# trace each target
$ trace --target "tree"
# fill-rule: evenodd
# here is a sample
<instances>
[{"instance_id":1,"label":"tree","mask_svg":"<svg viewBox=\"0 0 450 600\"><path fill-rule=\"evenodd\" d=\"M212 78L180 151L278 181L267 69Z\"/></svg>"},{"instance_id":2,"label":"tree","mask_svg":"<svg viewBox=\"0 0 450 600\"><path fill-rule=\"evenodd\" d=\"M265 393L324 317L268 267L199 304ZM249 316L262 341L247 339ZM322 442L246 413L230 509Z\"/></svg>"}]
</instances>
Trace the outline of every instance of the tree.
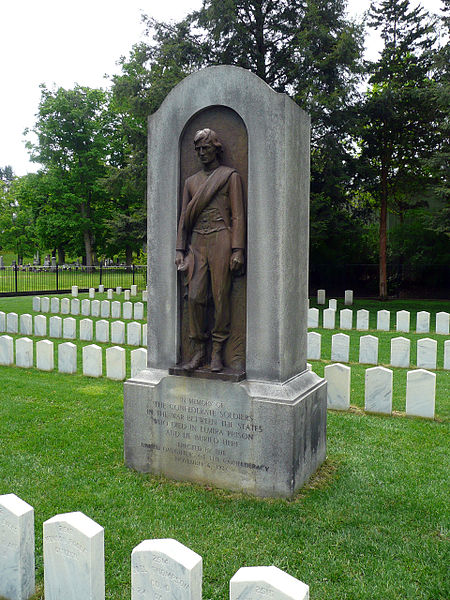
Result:
<instances>
[{"instance_id":1,"label":"tree","mask_svg":"<svg viewBox=\"0 0 450 600\"><path fill-rule=\"evenodd\" d=\"M102 222L112 208L99 181L106 175L106 163L108 158L111 123L107 113L107 96L104 91L76 85L73 90L58 89L52 91L43 86L36 125L33 130L38 138L37 144L27 143L32 159L44 166L47 191L44 209L47 217L46 228L55 237L52 246L63 248L69 237L75 241L82 240L86 264L93 265L96 248L102 235Z\"/></svg>"},{"instance_id":2,"label":"tree","mask_svg":"<svg viewBox=\"0 0 450 600\"><path fill-rule=\"evenodd\" d=\"M362 110L361 151L361 169L360 178L380 205L379 248L379 296L383 299L387 297L387 215L389 208L403 219L407 209L424 205L420 192L433 178L427 162L439 144L437 132L440 112L433 100L433 48L436 40L435 23L420 6L410 10L409 0L382 0L371 4L369 15L369 25L380 30L384 46L379 60L369 65L369 87Z\"/></svg>"}]
</instances>

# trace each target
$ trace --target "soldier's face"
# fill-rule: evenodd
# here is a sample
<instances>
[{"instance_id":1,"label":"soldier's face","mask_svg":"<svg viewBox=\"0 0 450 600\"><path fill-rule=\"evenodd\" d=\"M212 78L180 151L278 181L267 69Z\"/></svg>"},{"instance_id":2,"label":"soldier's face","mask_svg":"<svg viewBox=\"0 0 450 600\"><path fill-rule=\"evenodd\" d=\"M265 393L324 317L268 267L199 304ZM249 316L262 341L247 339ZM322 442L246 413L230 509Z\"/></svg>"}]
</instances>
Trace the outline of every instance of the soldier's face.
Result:
<instances>
[{"instance_id":1,"label":"soldier's face","mask_svg":"<svg viewBox=\"0 0 450 600\"><path fill-rule=\"evenodd\" d=\"M212 144L208 142L202 141L204 140L199 140L195 145L195 150L201 163L207 165L215 161L217 155L217 151L216 147Z\"/></svg>"}]
</instances>

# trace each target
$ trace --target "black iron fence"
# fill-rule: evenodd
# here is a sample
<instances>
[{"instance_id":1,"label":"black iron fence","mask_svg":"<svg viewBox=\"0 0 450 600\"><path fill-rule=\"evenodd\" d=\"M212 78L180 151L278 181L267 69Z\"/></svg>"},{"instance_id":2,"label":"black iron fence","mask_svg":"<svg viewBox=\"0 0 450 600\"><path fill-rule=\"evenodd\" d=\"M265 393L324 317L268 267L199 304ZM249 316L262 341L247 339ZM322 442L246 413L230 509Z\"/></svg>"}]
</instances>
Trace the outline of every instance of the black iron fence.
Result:
<instances>
[{"instance_id":1,"label":"black iron fence","mask_svg":"<svg viewBox=\"0 0 450 600\"><path fill-rule=\"evenodd\" d=\"M147 280L147 267L143 265L117 266L94 266L90 267L65 265L61 266L15 266L0 267L0 296L27 295L38 293L62 293L70 291L72 286L77 285L80 291L86 291L90 288L98 288L102 283L106 289L119 287L128 288L132 285L137 285L139 290L145 288Z\"/></svg>"}]
</instances>

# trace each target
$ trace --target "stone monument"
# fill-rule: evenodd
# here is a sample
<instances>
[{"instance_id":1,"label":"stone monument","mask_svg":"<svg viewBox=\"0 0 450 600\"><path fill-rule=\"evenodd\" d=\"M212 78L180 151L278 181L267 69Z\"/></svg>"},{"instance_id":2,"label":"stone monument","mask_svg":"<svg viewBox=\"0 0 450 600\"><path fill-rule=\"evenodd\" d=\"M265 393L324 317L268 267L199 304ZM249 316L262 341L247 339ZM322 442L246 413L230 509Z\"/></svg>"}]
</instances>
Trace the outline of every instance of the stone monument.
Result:
<instances>
[{"instance_id":1,"label":"stone monument","mask_svg":"<svg viewBox=\"0 0 450 600\"><path fill-rule=\"evenodd\" d=\"M124 385L124 447L126 464L139 471L161 474L174 479L209 484L261 496L292 496L321 464L326 456L326 382L306 368L309 211L309 117L286 95L276 93L257 76L239 67L215 66L192 74L175 87L149 121L148 206L148 312L147 367ZM201 283L198 337L192 324L193 292L201 268L206 271ZM225 258L220 265L230 271L217 280L210 250L220 237ZM221 293L230 305L224 310L219 305ZM182 232L189 203L191 207L186 230ZM236 218L243 221L236 231Z\"/></svg>"}]
</instances>

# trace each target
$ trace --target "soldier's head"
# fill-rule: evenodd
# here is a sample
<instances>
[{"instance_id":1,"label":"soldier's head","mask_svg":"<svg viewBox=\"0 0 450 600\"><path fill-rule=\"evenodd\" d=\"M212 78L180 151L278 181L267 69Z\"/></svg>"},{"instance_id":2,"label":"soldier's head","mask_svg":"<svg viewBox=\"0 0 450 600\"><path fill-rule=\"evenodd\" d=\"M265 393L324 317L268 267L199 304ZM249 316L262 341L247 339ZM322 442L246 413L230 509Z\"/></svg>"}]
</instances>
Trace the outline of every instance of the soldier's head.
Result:
<instances>
[{"instance_id":1,"label":"soldier's head","mask_svg":"<svg viewBox=\"0 0 450 600\"><path fill-rule=\"evenodd\" d=\"M194 144L195 150L200 160L205 167L218 160L220 154L222 150L222 145L215 132L209 128L205 128L196 132L194 139Z\"/></svg>"}]
</instances>

